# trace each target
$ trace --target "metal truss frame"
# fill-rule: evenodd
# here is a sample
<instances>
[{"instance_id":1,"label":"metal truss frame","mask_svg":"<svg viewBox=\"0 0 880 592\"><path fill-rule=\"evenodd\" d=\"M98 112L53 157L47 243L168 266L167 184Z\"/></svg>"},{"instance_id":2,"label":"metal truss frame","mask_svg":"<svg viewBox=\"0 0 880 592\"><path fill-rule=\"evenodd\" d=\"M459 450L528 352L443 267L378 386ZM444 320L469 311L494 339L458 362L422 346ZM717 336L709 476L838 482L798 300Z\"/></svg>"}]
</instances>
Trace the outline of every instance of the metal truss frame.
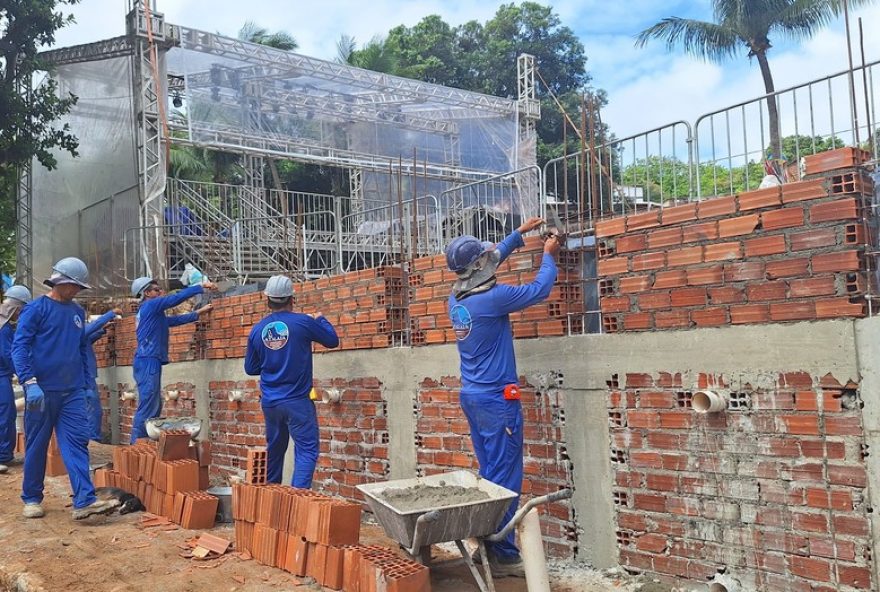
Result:
<instances>
[{"instance_id":1,"label":"metal truss frame","mask_svg":"<svg viewBox=\"0 0 880 592\"><path fill-rule=\"evenodd\" d=\"M95 42L40 52L38 56L44 63L55 66L130 56L135 49L129 36L125 35Z\"/></svg>"},{"instance_id":2,"label":"metal truss frame","mask_svg":"<svg viewBox=\"0 0 880 592\"><path fill-rule=\"evenodd\" d=\"M17 169L16 219L17 223L16 246L16 283L21 284L33 292L33 202L32 161L29 159ZM30 104L32 100L32 75L19 77L17 81L17 91L25 100L26 104Z\"/></svg>"}]
</instances>

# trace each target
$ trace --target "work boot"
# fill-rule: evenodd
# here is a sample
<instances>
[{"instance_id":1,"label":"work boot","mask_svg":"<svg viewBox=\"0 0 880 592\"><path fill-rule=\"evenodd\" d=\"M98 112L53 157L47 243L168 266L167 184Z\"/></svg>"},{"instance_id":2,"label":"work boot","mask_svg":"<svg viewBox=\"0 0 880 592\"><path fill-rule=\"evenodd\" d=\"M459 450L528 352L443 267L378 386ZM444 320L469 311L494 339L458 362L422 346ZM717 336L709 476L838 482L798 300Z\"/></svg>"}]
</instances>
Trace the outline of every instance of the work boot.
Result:
<instances>
[{"instance_id":1,"label":"work boot","mask_svg":"<svg viewBox=\"0 0 880 592\"><path fill-rule=\"evenodd\" d=\"M9 467L5 464L0 464L0 474L4 474L8 472Z\"/></svg>"},{"instance_id":2,"label":"work boot","mask_svg":"<svg viewBox=\"0 0 880 592\"><path fill-rule=\"evenodd\" d=\"M74 520L81 520L96 515L111 514L119 505L119 500L97 500L90 505L82 508L75 509L72 514Z\"/></svg>"},{"instance_id":3,"label":"work boot","mask_svg":"<svg viewBox=\"0 0 880 592\"><path fill-rule=\"evenodd\" d=\"M507 557L490 554L490 567L493 575L497 577L524 577L524 566L520 556Z\"/></svg>"},{"instance_id":4,"label":"work boot","mask_svg":"<svg viewBox=\"0 0 880 592\"><path fill-rule=\"evenodd\" d=\"M30 519L35 518L42 518L45 514L45 513L40 503L25 503L23 510L23 516Z\"/></svg>"}]
</instances>

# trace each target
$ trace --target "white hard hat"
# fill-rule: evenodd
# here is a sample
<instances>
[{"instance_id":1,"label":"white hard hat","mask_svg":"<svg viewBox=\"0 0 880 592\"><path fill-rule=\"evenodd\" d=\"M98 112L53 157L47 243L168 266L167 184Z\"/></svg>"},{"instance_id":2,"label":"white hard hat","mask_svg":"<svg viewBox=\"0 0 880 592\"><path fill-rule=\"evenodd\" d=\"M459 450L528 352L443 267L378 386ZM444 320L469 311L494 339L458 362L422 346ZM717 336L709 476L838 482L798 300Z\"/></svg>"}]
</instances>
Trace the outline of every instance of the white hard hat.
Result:
<instances>
[{"instance_id":1,"label":"white hard hat","mask_svg":"<svg viewBox=\"0 0 880 592\"><path fill-rule=\"evenodd\" d=\"M29 303L32 300L32 296L29 290L25 286L19 285L13 285L5 293L5 297L13 299L25 304Z\"/></svg>"},{"instance_id":2,"label":"white hard hat","mask_svg":"<svg viewBox=\"0 0 880 592\"><path fill-rule=\"evenodd\" d=\"M74 284L84 289L91 289L88 283L89 273L86 264L81 260L75 257L66 257L57 262L53 267L53 274L43 283L50 287L62 284Z\"/></svg>"},{"instance_id":3,"label":"white hard hat","mask_svg":"<svg viewBox=\"0 0 880 592\"><path fill-rule=\"evenodd\" d=\"M282 300L293 296L294 291L292 282L289 277L282 275L275 275L268 279L264 293L269 298L275 300Z\"/></svg>"},{"instance_id":4,"label":"white hard hat","mask_svg":"<svg viewBox=\"0 0 880 592\"><path fill-rule=\"evenodd\" d=\"M140 297L145 289L151 284L155 283L153 279L149 277L144 276L135 279L132 283L131 288L131 292L132 296L136 298Z\"/></svg>"}]
</instances>

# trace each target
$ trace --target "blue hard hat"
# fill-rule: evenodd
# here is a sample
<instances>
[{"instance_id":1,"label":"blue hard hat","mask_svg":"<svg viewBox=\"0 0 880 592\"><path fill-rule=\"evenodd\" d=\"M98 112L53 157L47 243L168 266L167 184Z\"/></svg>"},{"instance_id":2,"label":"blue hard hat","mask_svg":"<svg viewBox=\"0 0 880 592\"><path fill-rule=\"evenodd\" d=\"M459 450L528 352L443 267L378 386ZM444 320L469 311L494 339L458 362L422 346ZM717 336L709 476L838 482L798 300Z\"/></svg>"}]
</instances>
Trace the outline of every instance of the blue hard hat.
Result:
<instances>
[{"instance_id":1,"label":"blue hard hat","mask_svg":"<svg viewBox=\"0 0 880 592\"><path fill-rule=\"evenodd\" d=\"M453 240L447 247L445 252L448 268L457 273L465 270L480 258L480 256L494 248L494 244L487 241L482 241L471 235L463 235Z\"/></svg>"},{"instance_id":2,"label":"blue hard hat","mask_svg":"<svg viewBox=\"0 0 880 592\"><path fill-rule=\"evenodd\" d=\"M10 298L18 301L25 305L30 302L32 298L30 291L24 286L18 285L12 285L5 293L5 298Z\"/></svg>"},{"instance_id":3,"label":"blue hard hat","mask_svg":"<svg viewBox=\"0 0 880 592\"><path fill-rule=\"evenodd\" d=\"M48 279L44 280L44 284L50 287L61 284L74 284L83 289L88 289L92 288L88 285L89 273L87 266L83 261L75 257L67 257L58 261L53 267L53 273Z\"/></svg>"}]
</instances>

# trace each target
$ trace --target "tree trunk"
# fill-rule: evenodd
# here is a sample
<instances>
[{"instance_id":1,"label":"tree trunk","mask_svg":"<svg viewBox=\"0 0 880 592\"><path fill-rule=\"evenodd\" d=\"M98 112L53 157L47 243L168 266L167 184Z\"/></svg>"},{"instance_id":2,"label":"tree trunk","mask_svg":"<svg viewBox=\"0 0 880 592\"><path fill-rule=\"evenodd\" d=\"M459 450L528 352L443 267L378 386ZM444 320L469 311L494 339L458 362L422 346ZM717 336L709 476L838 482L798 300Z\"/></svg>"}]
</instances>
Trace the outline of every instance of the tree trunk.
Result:
<instances>
[{"instance_id":1,"label":"tree trunk","mask_svg":"<svg viewBox=\"0 0 880 592\"><path fill-rule=\"evenodd\" d=\"M782 158L778 108L776 96L769 96L776 91L765 50L759 50L754 52L760 68L764 83L767 96L766 100L767 104L771 151L771 159L777 159Z\"/></svg>"}]
</instances>

